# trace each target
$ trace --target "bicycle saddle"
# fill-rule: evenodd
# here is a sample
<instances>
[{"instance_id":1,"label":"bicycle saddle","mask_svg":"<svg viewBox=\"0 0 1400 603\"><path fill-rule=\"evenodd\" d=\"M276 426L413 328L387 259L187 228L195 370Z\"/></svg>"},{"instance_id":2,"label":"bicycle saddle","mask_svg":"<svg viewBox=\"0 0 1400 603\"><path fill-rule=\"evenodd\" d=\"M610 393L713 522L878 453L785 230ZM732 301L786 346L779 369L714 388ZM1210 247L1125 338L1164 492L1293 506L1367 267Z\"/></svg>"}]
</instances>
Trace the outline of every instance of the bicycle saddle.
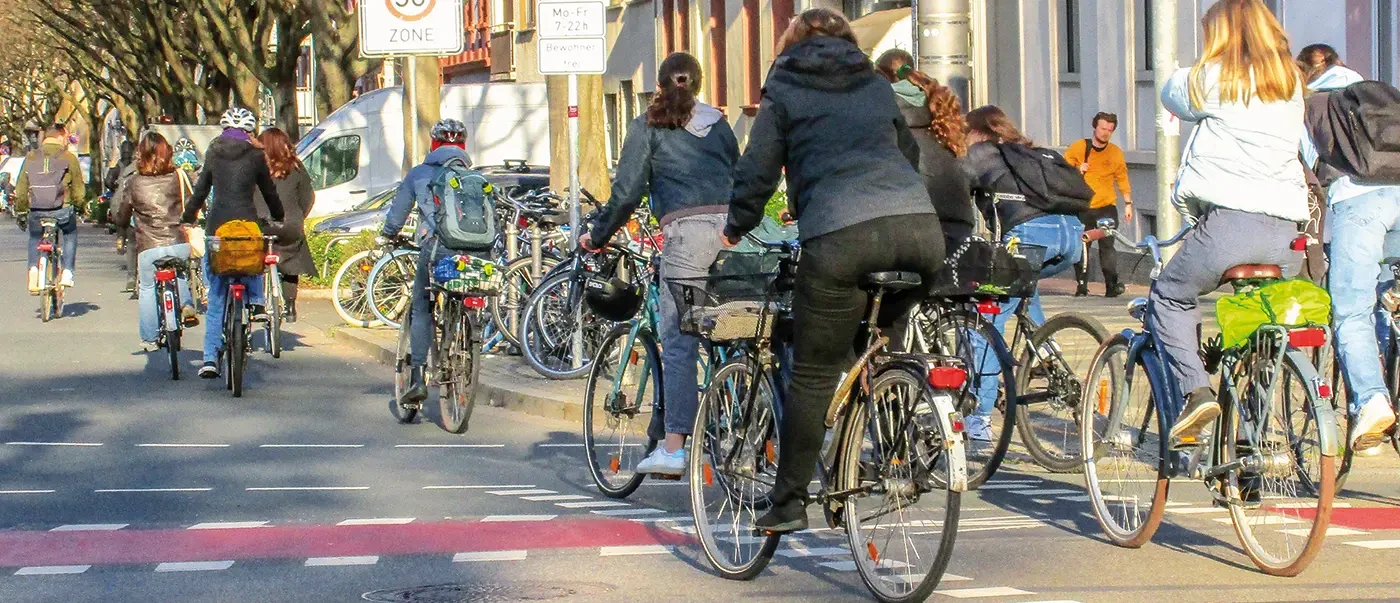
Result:
<instances>
[{"instance_id":1,"label":"bicycle saddle","mask_svg":"<svg viewBox=\"0 0 1400 603\"><path fill-rule=\"evenodd\" d=\"M1222 283L1245 280L1283 279L1281 267L1277 265L1247 264L1233 267L1224 273L1221 280Z\"/></svg>"},{"instance_id":2,"label":"bicycle saddle","mask_svg":"<svg viewBox=\"0 0 1400 603\"><path fill-rule=\"evenodd\" d=\"M154 266L158 269L169 269L182 270L186 268L187 264L185 260L175 257L164 257L154 261Z\"/></svg>"},{"instance_id":3,"label":"bicycle saddle","mask_svg":"<svg viewBox=\"0 0 1400 603\"><path fill-rule=\"evenodd\" d=\"M868 289L881 288L891 291L900 291L913 289L921 286L922 280L919 274L911 272L890 271L872 273L865 276L862 280L862 287Z\"/></svg>"}]
</instances>

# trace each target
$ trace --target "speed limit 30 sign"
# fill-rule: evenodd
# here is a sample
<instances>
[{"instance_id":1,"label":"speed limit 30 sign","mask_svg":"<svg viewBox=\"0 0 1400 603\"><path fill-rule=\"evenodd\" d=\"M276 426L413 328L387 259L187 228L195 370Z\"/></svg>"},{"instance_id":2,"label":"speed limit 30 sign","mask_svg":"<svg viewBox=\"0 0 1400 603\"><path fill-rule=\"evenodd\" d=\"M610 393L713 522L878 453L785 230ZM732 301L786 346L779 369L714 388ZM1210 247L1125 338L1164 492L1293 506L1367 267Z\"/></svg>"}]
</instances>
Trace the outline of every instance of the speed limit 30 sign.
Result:
<instances>
[{"instance_id":1,"label":"speed limit 30 sign","mask_svg":"<svg viewBox=\"0 0 1400 603\"><path fill-rule=\"evenodd\" d=\"M360 42L361 54L368 57L383 56L407 56L424 55L445 56L458 54L465 50L463 0L360 0L358 9L361 29Z\"/></svg>"}]
</instances>

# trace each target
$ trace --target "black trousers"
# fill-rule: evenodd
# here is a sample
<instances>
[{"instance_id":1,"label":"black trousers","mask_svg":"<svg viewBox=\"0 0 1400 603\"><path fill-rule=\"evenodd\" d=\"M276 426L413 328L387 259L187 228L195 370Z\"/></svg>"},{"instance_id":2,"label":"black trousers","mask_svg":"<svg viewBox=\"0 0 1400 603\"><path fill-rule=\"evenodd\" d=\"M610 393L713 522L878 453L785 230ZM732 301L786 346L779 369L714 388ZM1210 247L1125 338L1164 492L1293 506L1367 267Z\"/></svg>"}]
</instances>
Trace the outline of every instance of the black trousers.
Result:
<instances>
[{"instance_id":1,"label":"black trousers","mask_svg":"<svg viewBox=\"0 0 1400 603\"><path fill-rule=\"evenodd\" d=\"M1113 238L1108 238L1087 244L1091 246L1098 245L1100 264L1106 285L1111 285L1119 283L1117 260L1118 253ZM1098 228L1097 221L1104 218L1118 219L1117 204L1093 209L1079 216L1086 230ZM1088 257L1087 252L1082 260L1075 265L1077 280L1080 284L1088 284Z\"/></svg>"},{"instance_id":2,"label":"black trousers","mask_svg":"<svg viewBox=\"0 0 1400 603\"><path fill-rule=\"evenodd\" d=\"M793 368L787 405L783 408L778 469L773 494L777 505L804 505L825 436L824 418L842 373L854 365L856 347L864 348L864 342L857 342L870 299L860 285L863 276L873 272L898 270L919 273L925 287L888 296L882 302L880 325L892 325L925 297L944 258L944 238L936 215L928 214L878 218L805 241L797 270L794 310Z\"/></svg>"}]
</instances>

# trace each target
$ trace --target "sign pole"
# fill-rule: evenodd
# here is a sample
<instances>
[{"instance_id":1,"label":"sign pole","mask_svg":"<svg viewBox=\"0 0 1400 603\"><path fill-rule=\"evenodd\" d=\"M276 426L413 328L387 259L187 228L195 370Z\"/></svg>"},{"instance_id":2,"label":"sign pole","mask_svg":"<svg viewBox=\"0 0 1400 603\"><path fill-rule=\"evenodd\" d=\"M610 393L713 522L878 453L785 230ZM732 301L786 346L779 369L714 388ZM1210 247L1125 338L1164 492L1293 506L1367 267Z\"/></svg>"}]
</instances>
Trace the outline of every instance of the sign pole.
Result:
<instances>
[{"instance_id":1,"label":"sign pole","mask_svg":"<svg viewBox=\"0 0 1400 603\"><path fill-rule=\"evenodd\" d=\"M580 150L579 133L580 129L579 100L579 84L578 75L570 73L568 77L568 107L569 157L569 186L571 249L577 249L581 226L580 204L581 194L581 185L579 175L579 154ZM580 328L575 328L572 335L573 341L572 367L576 369L582 367L583 335ZM575 307L574 324L578 327L582 326L582 303ZM598 245L606 245L606 241L598 241Z\"/></svg>"},{"instance_id":2,"label":"sign pole","mask_svg":"<svg viewBox=\"0 0 1400 603\"><path fill-rule=\"evenodd\" d=\"M404 84L404 94L408 95L409 102L411 109L411 139L412 161L408 163L415 165L422 160L420 153L419 114L416 90L418 84L416 57L409 57L405 60L408 64L408 79Z\"/></svg>"}]
</instances>

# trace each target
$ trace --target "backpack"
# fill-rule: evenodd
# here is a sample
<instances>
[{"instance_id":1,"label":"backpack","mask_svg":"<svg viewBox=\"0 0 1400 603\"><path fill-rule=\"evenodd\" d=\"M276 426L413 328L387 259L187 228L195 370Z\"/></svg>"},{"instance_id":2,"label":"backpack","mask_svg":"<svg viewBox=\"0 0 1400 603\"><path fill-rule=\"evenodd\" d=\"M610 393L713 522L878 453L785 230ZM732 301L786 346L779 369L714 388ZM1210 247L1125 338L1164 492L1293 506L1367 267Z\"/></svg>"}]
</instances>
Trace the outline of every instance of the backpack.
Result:
<instances>
[{"instance_id":1,"label":"backpack","mask_svg":"<svg viewBox=\"0 0 1400 603\"><path fill-rule=\"evenodd\" d=\"M1363 81L1337 91L1315 94L1306 101L1308 131L1318 149L1320 162L1363 184L1380 185L1400 185L1400 91L1386 83L1375 81ZM1324 185L1329 185L1331 178L1324 178ZM1319 170L1319 176L1325 176L1325 170Z\"/></svg>"},{"instance_id":2,"label":"backpack","mask_svg":"<svg viewBox=\"0 0 1400 603\"><path fill-rule=\"evenodd\" d=\"M1061 215L1078 215L1089 210L1094 193L1076 166L1072 166L1058 153L1049 149L1030 147L1019 144L998 144L998 149L1016 184L1028 204L1046 213Z\"/></svg>"},{"instance_id":3,"label":"backpack","mask_svg":"<svg viewBox=\"0 0 1400 603\"><path fill-rule=\"evenodd\" d=\"M61 209L67 201L67 190L62 181L72 167L63 154L49 156L40 151L30 156L24 164L28 179L31 210L50 211Z\"/></svg>"},{"instance_id":4,"label":"backpack","mask_svg":"<svg viewBox=\"0 0 1400 603\"><path fill-rule=\"evenodd\" d=\"M478 172L469 168L465 162L454 159L443 165L428 186L437 208L435 220L436 234L441 245L452 250L479 250L491 247L497 237L492 185Z\"/></svg>"}]
</instances>

